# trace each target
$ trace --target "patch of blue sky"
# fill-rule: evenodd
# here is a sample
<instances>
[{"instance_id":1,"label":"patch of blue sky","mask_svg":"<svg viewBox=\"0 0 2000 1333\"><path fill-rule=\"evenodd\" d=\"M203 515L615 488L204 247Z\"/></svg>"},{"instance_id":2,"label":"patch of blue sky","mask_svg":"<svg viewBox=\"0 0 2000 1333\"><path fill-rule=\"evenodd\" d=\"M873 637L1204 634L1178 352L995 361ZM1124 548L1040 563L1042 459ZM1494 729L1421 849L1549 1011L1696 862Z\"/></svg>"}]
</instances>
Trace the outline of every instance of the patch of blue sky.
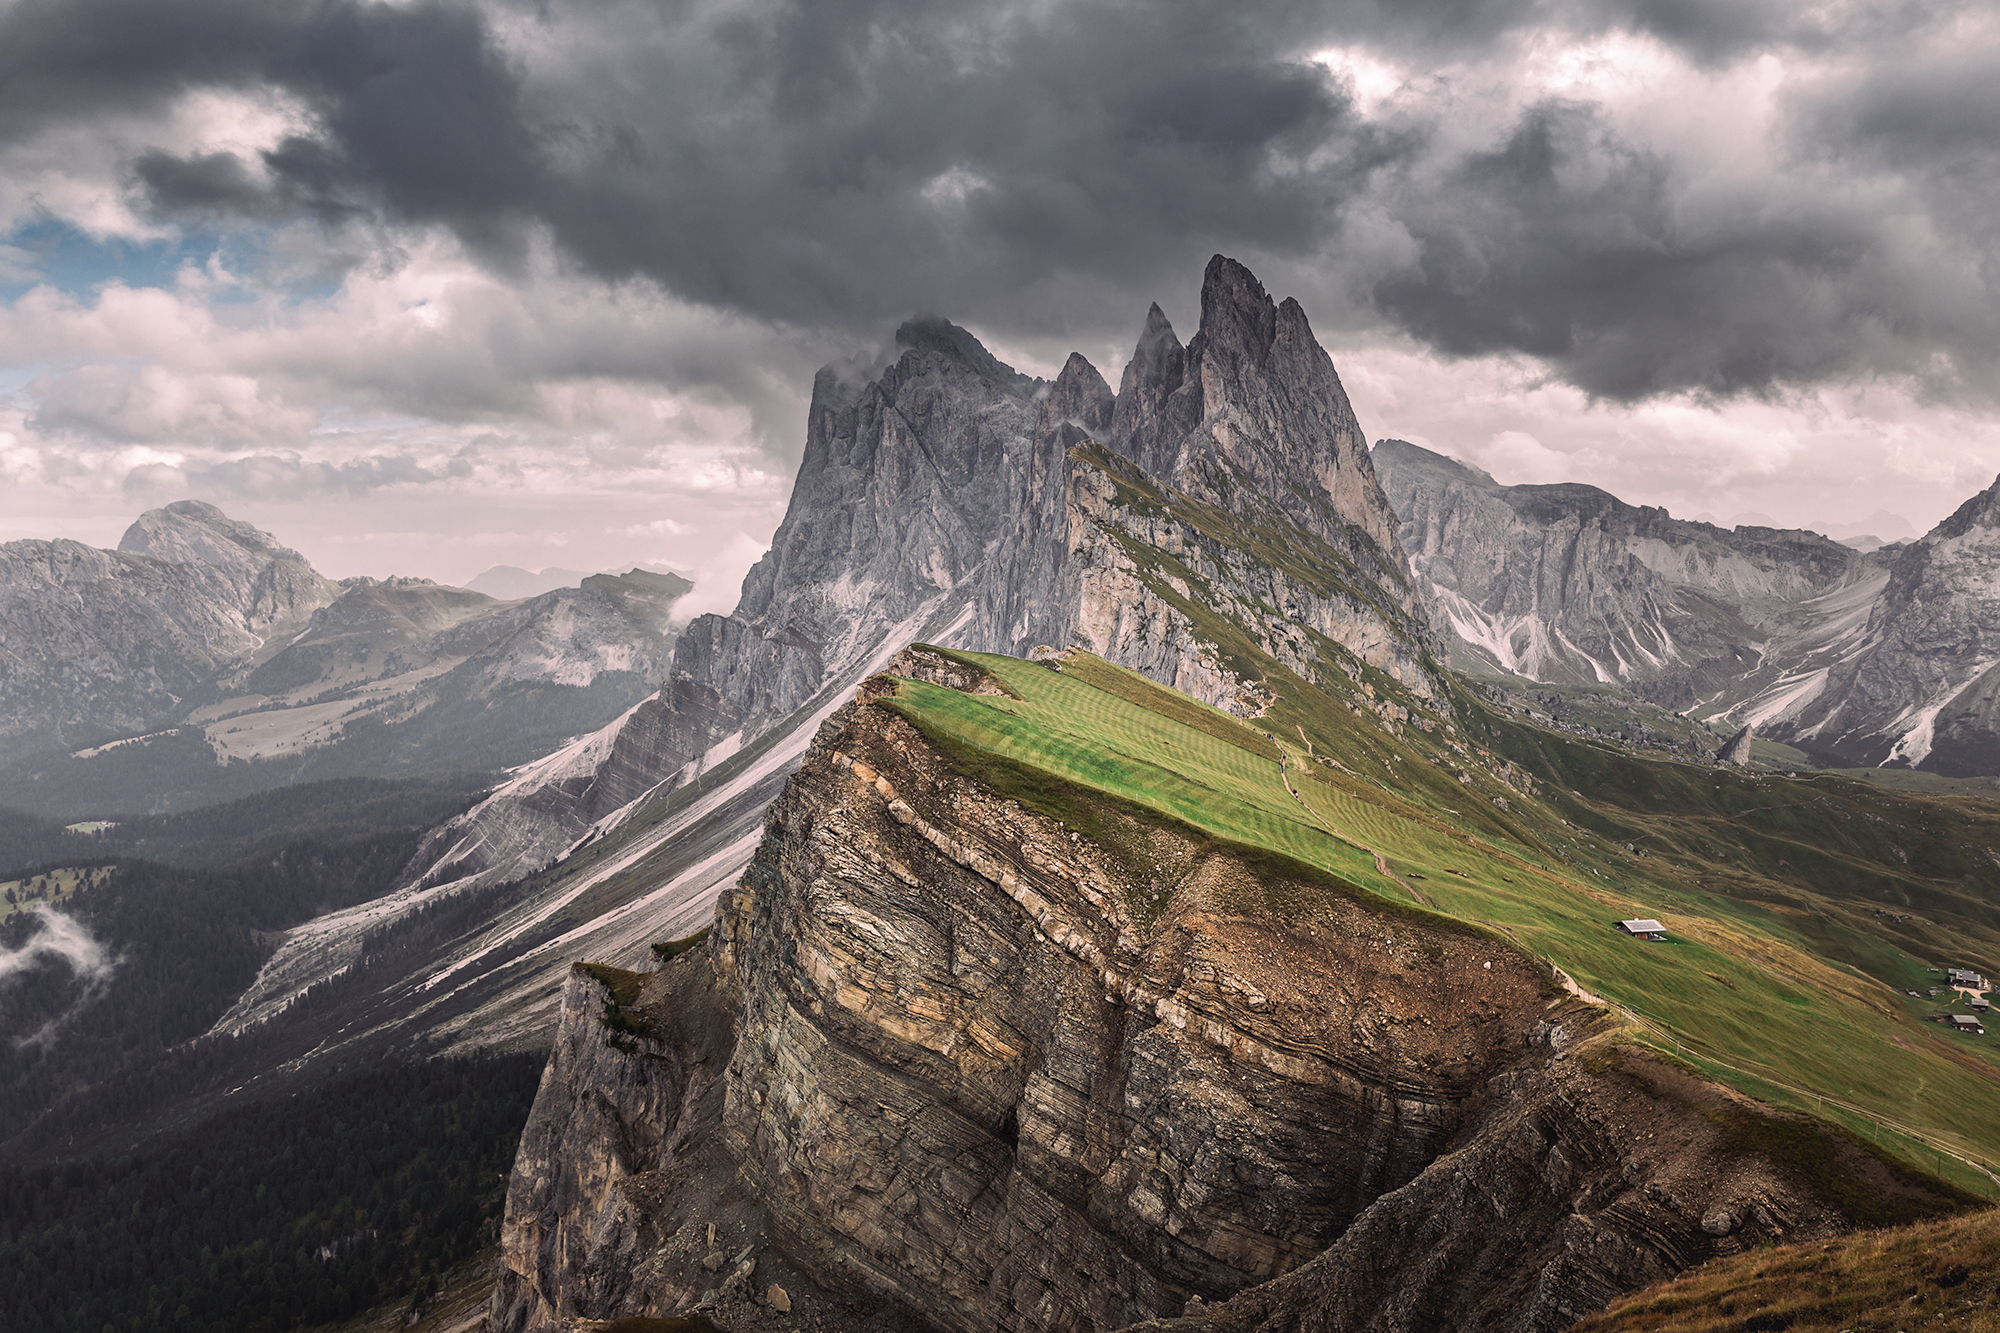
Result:
<instances>
[{"instance_id":1,"label":"patch of blue sky","mask_svg":"<svg viewBox=\"0 0 2000 1333\"><path fill-rule=\"evenodd\" d=\"M13 262L0 273L0 300L11 302L35 286L48 284L67 294L85 296L112 282L132 287L170 288L184 265L204 266L218 250L231 270L256 263L265 251L265 237L255 232L186 231L147 241L118 238L97 238L61 220L45 219L21 225L1 241L13 250ZM226 289L212 293L215 300L250 299L250 292L235 293Z\"/></svg>"},{"instance_id":2,"label":"patch of blue sky","mask_svg":"<svg viewBox=\"0 0 2000 1333\"><path fill-rule=\"evenodd\" d=\"M57 368L56 363L44 363L26 364L0 364L0 402L14 399L39 375Z\"/></svg>"}]
</instances>

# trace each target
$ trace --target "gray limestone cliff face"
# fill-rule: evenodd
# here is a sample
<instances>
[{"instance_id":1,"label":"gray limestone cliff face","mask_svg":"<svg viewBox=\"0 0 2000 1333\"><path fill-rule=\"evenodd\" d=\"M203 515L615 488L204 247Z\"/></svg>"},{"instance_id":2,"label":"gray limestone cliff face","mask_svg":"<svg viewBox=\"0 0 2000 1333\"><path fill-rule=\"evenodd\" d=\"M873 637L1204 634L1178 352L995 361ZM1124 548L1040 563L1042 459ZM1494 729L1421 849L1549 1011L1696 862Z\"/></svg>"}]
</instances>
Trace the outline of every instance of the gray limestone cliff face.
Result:
<instances>
[{"instance_id":1,"label":"gray limestone cliff face","mask_svg":"<svg viewBox=\"0 0 2000 1333\"><path fill-rule=\"evenodd\" d=\"M1812 533L1751 528L1730 531L1670 518L1664 510L1626 504L1595 487L1574 484L1501 486L1483 472L1400 440L1383 440L1373 457L1401 523L1400 534L1437 625L1490 662L1536 679L1564 683L1621 683L1676 707L1709 697L1782 658L1785 668L1848 643L1887 576L1883 562Z\"/></svg>"},{"instance_id":2,"label":"gray limestone cliff face","mask_svg":"<svg viewBox=\"0 0 2000 1333\"><path fill-rule=\"evenodd\" d=\"M11 758L46 747L80 745L166 723L219 670L283 634L295 632L338 591L275 538L197 501L184 501L145 514L130 527L116 551L102 551L71 541L15 541L0 548L0 758Z\"/></svg>"},{"instance_id":3,"label":"gray limestone cliff face","mask_svg":"<svg viewBox=\"0 0 2000 1333\"><path fill-rule=\"evenodd\" d=\"M984 569L1003 539L1013 538L1035 480L1046 476L1050 460L1038 457L1041 384L1000 364L966 332L939 319L912 321L897 331L900 358L871 382L834 367L817 375L807 422L806 447L788 511L769 551L747 575L739 607L729 616L702 616L690 624L675 648L675 687L635 716L632 743L615 746L607 779L592 790L590 814L601 817L668 776L633 752L659 746L658 736L674 734L693 756L735 731L750 737L770 728L835 681L851 675L900 626L908 637ZM668 717L690 702L695 715Z\"/></svg>"},{"instance_id":4,"label":"gray limestone cliff face","mask_svg":"<svg viewBox=\"0 0 2000 1333\"><path fill-rule=\"evenodd\" d=\"M1772 732L1776 738L1825 750L1853 762L1919 767L1957 775L2000 773L2000 617L2000 479L1916 542L1895 551L1884 591L1871 609L1858 651L1832 669L1818 695Z\"/></svg>"},{"instance_id":5,"label":"gray limestone cliff face","mask_svg":"<svg viewBox=\"0 0 2000 1333\"><path fill-rule=\"evenodd\" d=\"M1585 485L1502 486L1477 469L1402 441L1383 440L1373 454L1432 622L1443 636L1488 662L1542 681L1620 684L1677 709L1699 702L1712 723L1744 727L1837 764L1911 766L1962 776L2000 772L2000 481L1914 543L1863 553L1810 532L1684 522Z\"/></svg>"},{"instance_id":6,"label":"gray limestone cliff face","mask_svg":"<svg viewBox=\"0 0 2000 1333\"><path fill-rule=\"evenodd\" d=\"M679 1238L734 1208L754 1207L757 1272L777 1271L826 1320L892 1307L954 1333L1115 1329L1142 1321L1280 1330L1558 1329L1619 1293L1764 1239L1827 1236L1844 1224L1809 1182L1743 1144L1768 1112L1598 1036L1599 1012L1545 987L1536 965L1493 938L1338 887L1253 869L1165 824L1132 824L1112 849L960 776L870 690L826 726L767 818L765 839L740 887L724 897L706 944L655 974L658 1071L681 1070L631 1094L622 1063L597 1101L584 1075L611 1034L587 1002L570 1005L510 1196L495 1328L552 1331L561 1315L597 1319L704 1312L727 1328L753 1314ZM1823 1136L1836 1172L1876 1193L1917 1190L1853 1143ZM574 1169L547 1146L581 1131L592 1117ZM958 688L947 662L928 678ZM897 669L925 672L920 652Z\"/></svg>"}]
</instances>

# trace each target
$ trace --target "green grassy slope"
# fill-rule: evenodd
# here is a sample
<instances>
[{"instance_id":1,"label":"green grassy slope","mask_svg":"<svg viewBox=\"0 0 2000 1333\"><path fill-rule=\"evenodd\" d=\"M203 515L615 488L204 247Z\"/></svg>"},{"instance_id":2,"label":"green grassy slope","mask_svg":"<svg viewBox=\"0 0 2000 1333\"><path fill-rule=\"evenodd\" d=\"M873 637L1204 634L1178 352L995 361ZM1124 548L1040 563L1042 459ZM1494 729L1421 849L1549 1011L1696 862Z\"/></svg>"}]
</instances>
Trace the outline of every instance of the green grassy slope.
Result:
<instances>
[{"instance_id":1,"label":"green grassy slope","mask_svg":"<svg viewBox=\"0 0 2000 1333\"><path fill-rule=\"evenodd\" d=\"M2000 957L2000 805L1896 792L1837 776L1789 781L1658 759L1537 729L1465 692L1431 711L1331 648L1324 680L1305 681L1240 643L1232 657L1257 664L1278 701L1246 724L1084 653L1070 653L1059 670L1006 657L952 654L989 672L1013 695L974 696L904 680L890 704L1001 789L1088 825L1090 791L1236 842L1305 861L1400 909L1434 912L1502 934L1628 1013L1632 1034L1754 1095L1840 1120L1908 1160L1991 1197L2000 1185L1974 1165L2000 1161L2000 1037L1960 1037L1924 1020L1942 1001L1912 1001L1899 992L1941 983L1927 967ZM1615 919L1658 915L1673 932L1669 943L1640 943L1613 930Z\"/></svg>"}]
</instances>

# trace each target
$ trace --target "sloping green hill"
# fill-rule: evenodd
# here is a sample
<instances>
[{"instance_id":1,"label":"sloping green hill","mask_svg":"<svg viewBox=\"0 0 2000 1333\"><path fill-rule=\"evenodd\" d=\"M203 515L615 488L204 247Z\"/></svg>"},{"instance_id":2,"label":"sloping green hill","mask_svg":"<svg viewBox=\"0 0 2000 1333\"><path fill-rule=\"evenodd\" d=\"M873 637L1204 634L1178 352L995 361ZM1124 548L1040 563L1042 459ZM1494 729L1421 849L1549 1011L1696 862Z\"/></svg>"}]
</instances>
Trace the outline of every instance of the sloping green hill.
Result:
<instances>
[{"instance_id":1,"label":"sloping green hill","mask_svg":"<svg viewBox=\"0 0 2000 1333\"><path fill-rule=\"evenodd\" d=\"M1465 692L1433 711L1331 651L1330 680L1307 682L1266 659L1259 665L1277 700L1262 717L1242 722L1079 651L1046 665L990 655L951 654L991 675L1003 693L977 695L901 680L891 704L982 780L1097 837L1112 826L1079 791L1315 866L1386 902L1496 931L1625 1014L1632 1036L1757 1097L1836 1119L1907 1160L1983 1195L2000 1195L1992 1169L2000 1159L2000 1037L1961 1036L1925 1019L1945 1004L1902 994L1943 983L1929 968L2000 957L1995 906L2000 900L2000 807L1981 801L1890 792L1845 778L1788 781L1656 758L1534 729ZM1624 936L1612 923L1641 915L1661 918L1670 938L1649 943ZM1133 893L1155 879L1135 860Z\"/></svg>"}]
</instances>

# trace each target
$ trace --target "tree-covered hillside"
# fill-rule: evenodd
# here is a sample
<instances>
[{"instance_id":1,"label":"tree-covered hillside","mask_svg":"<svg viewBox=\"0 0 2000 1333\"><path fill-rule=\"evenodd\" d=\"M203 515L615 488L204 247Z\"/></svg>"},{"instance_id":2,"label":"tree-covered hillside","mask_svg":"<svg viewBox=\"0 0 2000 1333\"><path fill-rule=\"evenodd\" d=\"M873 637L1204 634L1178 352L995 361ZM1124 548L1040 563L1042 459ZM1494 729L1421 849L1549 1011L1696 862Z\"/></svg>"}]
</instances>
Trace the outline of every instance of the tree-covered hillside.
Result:
<instances>
[{"instance_id":1,"label":"tree-covered hillside","mask_svg":"<svg viewBox=\"0 0 2000 1333\"><path fill-rule=\"evenodd\" d=\"M0 1326L12 1333L265 1333L344 1318L379 1302L425 1296L442 1270L491 1241L516 1145L541 1069L538 1055L392 1066L346 1076L309 1092L243 1107L133 1155L0 1174Z\"/></svg>"}]
</instances>

